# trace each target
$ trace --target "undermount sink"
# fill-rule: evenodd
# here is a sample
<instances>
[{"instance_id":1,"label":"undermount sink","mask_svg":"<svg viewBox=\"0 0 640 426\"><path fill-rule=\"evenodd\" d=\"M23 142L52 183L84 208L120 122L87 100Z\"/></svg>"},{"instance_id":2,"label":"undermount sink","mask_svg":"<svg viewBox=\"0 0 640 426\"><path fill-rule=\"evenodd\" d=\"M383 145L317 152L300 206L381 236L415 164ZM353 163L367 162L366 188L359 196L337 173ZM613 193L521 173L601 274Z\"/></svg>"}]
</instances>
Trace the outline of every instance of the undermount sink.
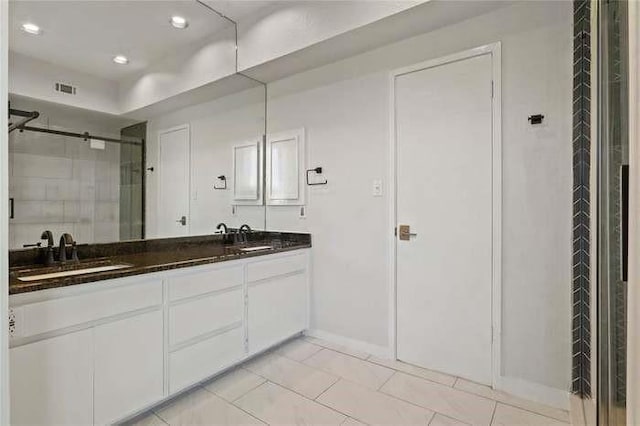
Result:
<instances>
[{"instance_id":1,"label":"undermount sink","mask_svg":"<svg viewBox=\"0 0 640 426\"><path fill-rule=\"evenodd\" d=\"M269 250L274 248L271 246L256 246L254 247L241 248L240 251L245 252L250 252L262 250Z\"/></svg>"},{"instance_id":2,"label":"undermount sink","mask_svg":"<svg viewBox=\"0 0 640 426\"><path fill-rule=\"evenodd\" d=\"M131 267L133 265L127 264L105 264L107 265L95 266L90 266L88 265L84 266L80 265L76 268L65 270L36 274L30 274L16 277L19 281L26 282L38 281L55 278L61 278L80 275L117 270Z\"/></svg>"}]
</instances>

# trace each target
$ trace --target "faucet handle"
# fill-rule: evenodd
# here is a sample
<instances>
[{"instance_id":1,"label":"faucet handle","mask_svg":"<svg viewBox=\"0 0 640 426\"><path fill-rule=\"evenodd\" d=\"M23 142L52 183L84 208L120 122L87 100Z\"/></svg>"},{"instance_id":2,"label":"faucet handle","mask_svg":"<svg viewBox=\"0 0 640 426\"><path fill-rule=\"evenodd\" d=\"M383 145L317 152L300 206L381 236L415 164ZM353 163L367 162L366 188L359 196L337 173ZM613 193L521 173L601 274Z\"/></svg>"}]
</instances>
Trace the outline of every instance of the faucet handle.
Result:
<instances>
[{"instance_id":1,"label":"faucet handle","mask_svg":"<svg viewBox=\"0 0 640 426\"><path fill-rule=\"evenodd\" d=\"M74 262L79 262L77 247L77 245L76 241L73 241L72 244L72 249L71 260Z\"/></svg>"}]
</instances>

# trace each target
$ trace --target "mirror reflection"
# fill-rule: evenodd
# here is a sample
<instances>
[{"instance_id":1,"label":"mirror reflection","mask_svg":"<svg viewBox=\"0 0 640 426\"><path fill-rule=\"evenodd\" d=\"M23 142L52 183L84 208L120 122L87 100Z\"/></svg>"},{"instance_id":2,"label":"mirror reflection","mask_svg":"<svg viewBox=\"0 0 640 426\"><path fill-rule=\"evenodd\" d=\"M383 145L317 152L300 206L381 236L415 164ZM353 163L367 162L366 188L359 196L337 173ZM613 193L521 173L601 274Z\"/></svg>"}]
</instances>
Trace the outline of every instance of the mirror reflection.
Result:
<instances>
[{"instance_id":1,"label":"mirror reflection","mask_svg":"<svg viewBox=\"0 0 640 426\"><path fill-rule=\"evenodd\" d=\"M9 144L11 217L9 224L10 248L16 249L48 244L40 238L46 229L57 237L68 232L77 243L100 243L149 238L210 234L244 225L257 230L265 228L263 190L266 87L261 83L236 73L236 24L211 7L215 2L152 1L93 2L79 1L37 1L10 3Z\"/></svg>"}]
</instances>

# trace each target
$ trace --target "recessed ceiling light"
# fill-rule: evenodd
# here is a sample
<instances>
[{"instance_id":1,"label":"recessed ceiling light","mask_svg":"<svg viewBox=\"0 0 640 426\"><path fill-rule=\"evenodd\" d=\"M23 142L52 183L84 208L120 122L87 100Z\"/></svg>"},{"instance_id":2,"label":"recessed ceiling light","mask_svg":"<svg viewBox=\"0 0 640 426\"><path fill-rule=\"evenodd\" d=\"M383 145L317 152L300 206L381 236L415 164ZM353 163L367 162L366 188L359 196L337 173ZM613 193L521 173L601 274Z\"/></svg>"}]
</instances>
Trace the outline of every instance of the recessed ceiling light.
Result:
<instances>
[{"instance_id":1,"label":"recessed ceiling light","mask_svg":"<svg viewBox=\"0 0 640 426\"><path fill-rule=\"evenodd\" d=\"M121 65L125 65L129 63L129 59L126 56L122 55L118 55L113 58L113 62L114 62Z\"/></svg>"},{"instance_id":2,"label":"recessed ceiling light","mask_svg":"<svg viewBox=\"0 0 640 426\"><path fill-rule=\"evenodd\" d=\"M35 35L39 35L43 32L42 31L39 26L32 23L24 23L22 26L22 30L30 34Z\"/></svg>"},{"instance_id":3,"label":"recessed ceiling light","mask_svg":"<svg viewBox=\"0 0 640 426\"><path fill-rule=\"evenodd\" d=\"M170 20L172 26L179 29L183 29L187 27L188 26L188 22L184 17L178 16L172 16Z\"/></svg>"}]
</instances>

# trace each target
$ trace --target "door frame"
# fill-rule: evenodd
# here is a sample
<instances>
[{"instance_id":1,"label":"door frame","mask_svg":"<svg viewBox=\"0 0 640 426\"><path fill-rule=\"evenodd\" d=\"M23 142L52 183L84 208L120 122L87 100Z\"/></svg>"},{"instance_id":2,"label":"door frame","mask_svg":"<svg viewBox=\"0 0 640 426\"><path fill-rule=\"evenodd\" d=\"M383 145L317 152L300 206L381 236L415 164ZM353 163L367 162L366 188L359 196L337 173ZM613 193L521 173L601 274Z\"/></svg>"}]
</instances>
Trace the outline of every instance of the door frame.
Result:
<instances>
[{"instance_id":1,"label":"door frame","mask_svg":"<svg viewBox=\"0 0 640 426\"><path fill-rule=\"evenodd\" d=\"M159 172L162 173L162 153L161 136L173 132L183 130L187 130L188 136L187 146L189 173L188 193L187 218L187 235L190 235L191 221L191 209L193 173L192 166L192 157L191 134L190 123L186 123L184 124L175 126L159 130L157 137L157 163L159 167ZM160 184L160 176L158 176L157 183L156 212L159 212L162 204L163 196L163 190ZM158 214L156 214L156 235L158 235L160 224L160 218Z\"/></svg>"},{"instance_id":2,"label":"door frame","mask_svg":"<svg viewBox=\"0 0 640 426\"><path fill-rule=\"evenodd\" d=\"M389 137L391 181L389 202L392 237L390 241L390 321L389 325L390 345L390 354L393 359L397 359L397 244L398 240L395 236L395 229L397 225L397 151L396 128L395 85L396 78L409 73L489 54L492 59L493 102L492 107L492 268L492 384L493 388L500 388L501 370L502 260L502 136L501 113L501 42L496 42L391 71L389 78L390 96L390 118Z\"/></svg>"},{"instance_id":3,"label":"door frame","mask_svg":"<svg viewBox=\"0 0 640 426\"><path fill-rule=\"evenodd\" d=\"M9 185L8 164L8 133L4 131L7 127L8 83L8 26L9 21L8 14L8 2L0 1L0 126L3 130L0 134L0 252L8 254L8 227L9 217L8 194ZM0 424L10 424L9 381L9 365L8 360L9 356L8 341L8 256L4 255L0 257L0 381Z\"/></svg>"}]
</instances>

